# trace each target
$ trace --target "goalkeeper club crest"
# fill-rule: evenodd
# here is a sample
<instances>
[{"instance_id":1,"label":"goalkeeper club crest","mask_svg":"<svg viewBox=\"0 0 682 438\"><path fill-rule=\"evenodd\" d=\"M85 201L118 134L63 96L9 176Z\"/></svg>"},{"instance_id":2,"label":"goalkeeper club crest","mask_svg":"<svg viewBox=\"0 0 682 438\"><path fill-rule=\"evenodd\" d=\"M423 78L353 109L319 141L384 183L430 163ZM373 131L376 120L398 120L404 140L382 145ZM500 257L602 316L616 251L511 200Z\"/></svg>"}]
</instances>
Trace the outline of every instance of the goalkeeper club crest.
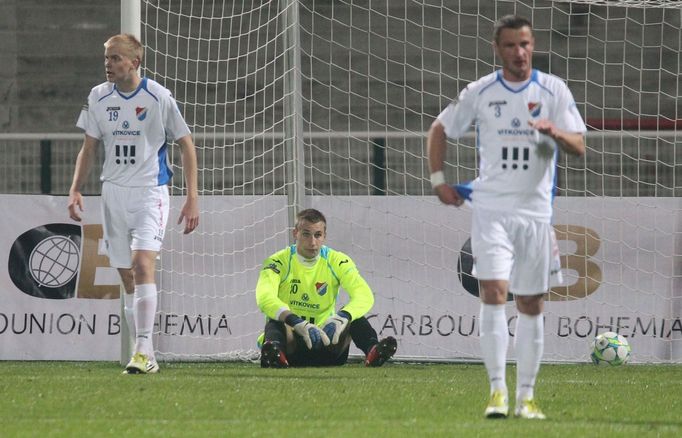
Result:
<instances>
[{"instance_id":1,"label":"goalkeeper club crest","mask_svg":"<svg viewBox=\"0 0 682 438\"><path fill-rule=\"evenodd\" d=\"M527 103L529 114L534 118L539 116L541 112L542 107L542 103L540 102L528 102L528 105Z\"/></svg>"},{"instance_id":2,"label":"goalkeeper club crest","mask_svg":"<svg viewBox=\"0 0 682 438\"><path fill-rule=\"evenodd\" d=\"M316 285L316 289L317 293L319 296L323 296L327 293L328 287L327 283L324 282L322 283L317 282Z\"/></svg>"}]
</instances>

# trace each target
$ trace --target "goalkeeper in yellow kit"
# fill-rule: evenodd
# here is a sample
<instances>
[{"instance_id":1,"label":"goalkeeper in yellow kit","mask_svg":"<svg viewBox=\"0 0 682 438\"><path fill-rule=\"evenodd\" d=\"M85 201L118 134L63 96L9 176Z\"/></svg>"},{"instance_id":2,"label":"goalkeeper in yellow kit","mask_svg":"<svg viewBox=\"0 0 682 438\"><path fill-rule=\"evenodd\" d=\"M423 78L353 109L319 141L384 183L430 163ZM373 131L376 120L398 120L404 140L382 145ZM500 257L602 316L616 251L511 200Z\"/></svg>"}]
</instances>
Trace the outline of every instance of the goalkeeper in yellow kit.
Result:
<instances>
[{"instance_id":1,"label":"goalkeeper in yellow kit","mask_svg":"<svg viewBox=\"0 0 682 438\"><path fill-rule=\"evenodd\" d=\"M366 354L365 366L380 366L394 354L398 344L392 336L379 341L376 332L364 316L373 306L374 298L370 287L359 273L353 260L345 254L325 246L326 230L326 219L322 213L314 209L307 209L298 213L296 226L293 231L295 243L267 258L260 273L256 289L257 304L267 318L264 332L258 340L261 347L261 367L285 368L289 366L326 366L343 365L347 361L351 340ZM337 311L336 304L340 286L349 294L349 302Z\"/></svg>"}]
</instances>

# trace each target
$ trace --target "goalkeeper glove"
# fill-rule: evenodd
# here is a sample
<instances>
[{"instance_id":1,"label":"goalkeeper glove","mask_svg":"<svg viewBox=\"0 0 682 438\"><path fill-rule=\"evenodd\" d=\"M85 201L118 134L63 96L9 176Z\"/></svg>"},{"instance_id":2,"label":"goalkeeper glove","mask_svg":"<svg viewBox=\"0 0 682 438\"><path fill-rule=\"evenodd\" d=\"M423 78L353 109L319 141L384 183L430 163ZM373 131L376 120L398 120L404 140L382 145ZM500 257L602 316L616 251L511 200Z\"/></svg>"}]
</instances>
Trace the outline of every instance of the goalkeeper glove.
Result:
<instances>
[{"instance_id":1,"label":"goalkeeper glove","mask_svg":"<svg viewBox=\"0 0 682 438\"><path fill-rule=\"evenodd\" d=\"M330 342L326 334L317 326L292 313L286 317L285 322L292 327L295 333L302 337L308 349L320 349L325 346L328 346Z\"/></svg>"},{"instance_id":2,"label":"goalkeeper glove","mask_svg":"<svg viewBox=\"0 0 682 438\"><path fill-rule=\"evenodd\" d=\"M351 319L351 315L347 312L341 309L337 314L333 315L327 319L323 325L323 330L331 341L331 344L334 345L338 344L340 336L343 333Z\"/></svg>"}]
</instances>

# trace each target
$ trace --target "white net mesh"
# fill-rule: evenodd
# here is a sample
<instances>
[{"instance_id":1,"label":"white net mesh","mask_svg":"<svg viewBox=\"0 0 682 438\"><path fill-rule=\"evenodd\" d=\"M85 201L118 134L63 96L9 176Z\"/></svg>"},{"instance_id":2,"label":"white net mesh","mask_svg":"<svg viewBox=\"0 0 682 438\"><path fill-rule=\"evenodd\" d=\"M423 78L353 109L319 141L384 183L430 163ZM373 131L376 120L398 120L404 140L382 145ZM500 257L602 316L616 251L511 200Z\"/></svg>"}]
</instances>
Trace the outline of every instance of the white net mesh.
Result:
<instances>
[{"instance_id":1,"label":"white net mesh","mask_svg":"<svg viewBox=\"0 0 682 438\"><path fill-rule=\"evenodd\" d=\"M200 229L188 237L171 231L161 260L160 307L157 346L160 357L172 359L255 358L255 341L265 321L255 305L254 290L262 259L288 243L291 211L301 206L319 207L329 218L328 245L351 254L378 296L370 321L381 334L399 337L399 356L449 360L477 358L477 301L458 280L458 260L469 233L469 210L443 208L431 194L426 164L425 132L438 113L468 83L496 68L490 41L495 19L512 12L532 18L536 37L535 67L566 79L589 126L586 158L560 158L556 221L569 288L556 289L547 308L547 360L586 360L588 339L607 328L629 336L635 361L681 361L681 201L682 150L677 129L680 125L680 49L682 17L679 2L413 1L262 1L143 1L143 41L147 47L144 73L172 89L194 133L199 155L202 218ZM448 182L470 180L477 174L473 134L450 146L446 171ZM182 177L177 174L173 193L181 194Z\"/></svg>"}]
</instances>

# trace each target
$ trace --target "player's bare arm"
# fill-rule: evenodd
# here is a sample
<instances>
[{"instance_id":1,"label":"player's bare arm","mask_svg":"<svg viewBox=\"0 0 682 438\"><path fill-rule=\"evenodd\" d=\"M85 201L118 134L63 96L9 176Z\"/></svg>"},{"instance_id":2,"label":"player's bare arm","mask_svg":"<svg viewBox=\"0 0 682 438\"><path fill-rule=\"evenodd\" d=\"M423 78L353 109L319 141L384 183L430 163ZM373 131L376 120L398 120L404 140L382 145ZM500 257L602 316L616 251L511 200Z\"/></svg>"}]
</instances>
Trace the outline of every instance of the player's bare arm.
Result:
<instances>
[{"instance_id":1,"label":"player's bare arm","mask_svg":"<svg viewBox=\"0 0 682 438\"><path fill-rule=\"evenodd\" d=\"M187 135L177 140L181 147L183 171L185 175L185 181L187 189L187 194L185 202L181 210L180 216L177 223L180 224L185 220L184 234L189 234L198 226L199 222L198 190L197 175L197 162L195 146L192 140L191 136Z\"/></svg>"},{"instance_id":2,"label":"player's bare arm","mask_svg":"<svg viewBox=\"0 0 682 438\"><path fill-rule=\"evenodd\" d=\"M570 154L578 156L584 155L585 151L584 135L581 133L572 133L558 129L550 120L544 119L534 121L529 121L529 125L539 132L552 138L558 143L562 150Z\"/></svg>"},{"instance_id":3,"label":"player's bare arm","mask_svg":"<svg viewBox=\"0 0 682 438\"><path fill-rule=\"evenodd\" d=\"M432 186L440 201L445 204L450 205L460 206L464 201L457 193L451 185L445 183L444 179L442 179L442 171L446 153L447 141L445 132L445 128L439 120L435 120L430 127L427 137L427 151L430 171L432 176Z\"/></svg>"},{"instance_id":4,"label":"player's bare arm","mask_svg":"<svg viewBox=\"0 0 682 438\"><path fill-rule=\"evenodd\" d=\"M77 157L72 184L69 191L68 208L70 218L76 221L81 221L81 213L84 209L82 196L80 190L90 172L94 162L95 151L99 141L92 137L86 135L81 149Z\"/></svg>"}]
</instances>

